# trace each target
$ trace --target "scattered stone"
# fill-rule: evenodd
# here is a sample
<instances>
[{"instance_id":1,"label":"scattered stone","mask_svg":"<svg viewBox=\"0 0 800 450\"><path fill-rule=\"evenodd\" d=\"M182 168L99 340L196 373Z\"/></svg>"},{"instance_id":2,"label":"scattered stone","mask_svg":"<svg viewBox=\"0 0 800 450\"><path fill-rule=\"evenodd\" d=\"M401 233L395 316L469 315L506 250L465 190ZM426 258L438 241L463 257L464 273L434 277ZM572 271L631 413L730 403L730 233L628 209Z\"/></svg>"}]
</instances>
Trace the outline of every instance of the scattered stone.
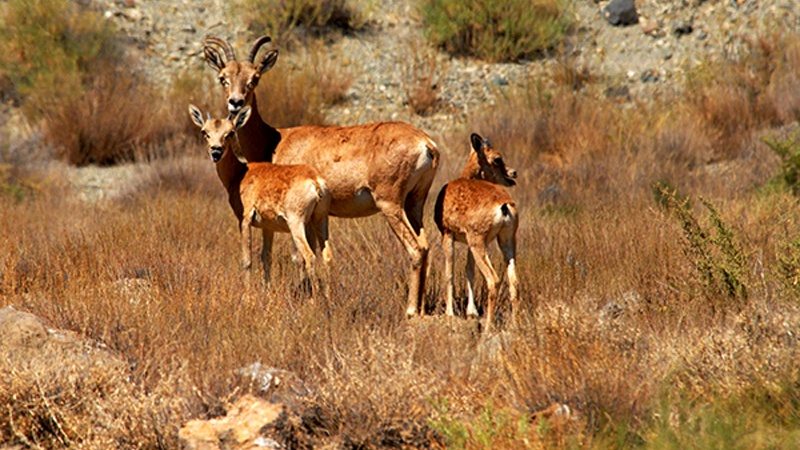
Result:
<instances>
[{"instance_id":1,"label":"scattered stone","mask_svg":"<svg viewBox=\"0 0 800 450\"><path fill-rule=\"evenodd\" d=\"M496 75L492 78L492 82L494 85L501 86L505 86L509 85L509 81L508 80L505 76L500 75Z\"/></svg>"},{"instance_id":2,"label":"scattered stone","mask_svg":"<svg viewBox=\"0 0 800 450\"><path fill-rule=\"evenodd\" d=\"M653 37L659 37L660 35L661 28L659 24L656 20L646 19L640 19L640 23L643 34Z\"/></svg>"},{"instance_id":3,"label":"scattered stone","mask_svg":"<svg viewBox=\"0 0 800 450\"><path fill-rule=\"evenodd\" d=\"M620 86L610 86L606 91L606 98L612 99L621 102L626 102L631 100L629 87L625 85ZM544 191L538 195L541 195L546 193ZM546 190L552 186L551 184Z\"/></svg>"},{"instance_id":4,"label":"scattered stone","mask_svg":"<svg viewBox=\"0 0 800 450\"><path fill-rule=\"evenodd\" d=\"M613 0L603 9L603 16L611 25L618 26L627 26L635 24L638 22L638 13L635 7L633 0Z\"/></svg>"},{"instance_id":5,"label":"scattered stone","mask_svg":"<svg viewBox=\"0 0 800 450\"><path fill-rule=\"evenodd\" d=\"M658 82L660 79L659 75L657 71L652 69L648 69L641 73L640 79L642 83L651 83Z\"/></svg>"},{"instance_id":6,"label":"scattered stone","mask_svg":"<svg viewBox=\"0 0 800 450\"><path fill-rule=\"evenodd\" d=\"M694 29L691 21L679 23L674 26L672 31L675 36L679 38L692 33Z\"/></svg>"}]
</instances>

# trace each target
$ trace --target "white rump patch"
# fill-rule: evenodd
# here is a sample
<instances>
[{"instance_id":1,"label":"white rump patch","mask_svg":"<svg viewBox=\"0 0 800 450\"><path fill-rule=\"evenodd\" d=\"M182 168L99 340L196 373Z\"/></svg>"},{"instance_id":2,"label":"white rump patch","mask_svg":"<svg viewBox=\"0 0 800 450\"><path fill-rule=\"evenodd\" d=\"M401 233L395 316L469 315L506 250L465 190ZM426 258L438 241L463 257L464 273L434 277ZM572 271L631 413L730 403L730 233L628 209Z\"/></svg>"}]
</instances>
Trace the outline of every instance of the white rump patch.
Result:
<instances>
[{"instance_id":1,"label":"white rump patch","mask_svg":"<svg viewBox=\"0 0 800 450\"><path fill-rule=\"evenodd\" d=\"M251 221L252 223L256 224L260 224L262 220L260 215L259 215L257 209L253 208L249 215L250 215Z\"/></svg>"},{"instance_id":2,"label":"white rump patch","mask_svg":"<svg viewBox=\"0 0 800 450\"><path fill-rule=\"evenodd\" d=\"M420 147L421 151L416 165L416 170L420 170L426 167L426 166L430 166L432 162L432 158L430 152L429 152L427 143L422 143Z\"/></svg>"},{"instance_id":3,"label":"white rump patch","mask_svg":"<svg viewBox=\"0 0 800 450\"><path fill-rule=\"evenodd\" d=\"M503 223L508 222L511 220L511 216L507 215L503 213L503 205L500 205L495 208L495 214L494 223L499 224Z\"/></svg>"},{"instance_id":4,"label":"white rump patch","mask_svg":"<svg viewBox=\"0 0 800 450\"><path fill-rule=\"evenodd\" d=\"M318 200L321 198L321 195L314 180L309 180L308 182L309 188L309 192L312 196Z\"/></svg>"}]
</instances>

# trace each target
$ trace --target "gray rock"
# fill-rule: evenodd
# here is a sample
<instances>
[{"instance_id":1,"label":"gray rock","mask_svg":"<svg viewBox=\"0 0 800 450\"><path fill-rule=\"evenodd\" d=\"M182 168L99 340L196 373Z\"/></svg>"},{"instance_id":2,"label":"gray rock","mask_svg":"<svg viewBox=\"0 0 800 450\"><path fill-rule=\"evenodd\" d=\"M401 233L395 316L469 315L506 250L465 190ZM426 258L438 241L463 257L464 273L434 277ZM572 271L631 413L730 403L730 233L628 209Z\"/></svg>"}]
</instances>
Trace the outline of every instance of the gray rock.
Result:
<instances>
[{"instance_id":1,"label":"gray rock","mask_svg":"<svg viewBox=\"0 0 800 450\"><path fill-rule=\"evenodd\" d=\"M635 7L633 0L612 0L603 10L603 16L611 25L618 26L626 26L638 23L638 13Z\"/></svg>"}]
</instances>

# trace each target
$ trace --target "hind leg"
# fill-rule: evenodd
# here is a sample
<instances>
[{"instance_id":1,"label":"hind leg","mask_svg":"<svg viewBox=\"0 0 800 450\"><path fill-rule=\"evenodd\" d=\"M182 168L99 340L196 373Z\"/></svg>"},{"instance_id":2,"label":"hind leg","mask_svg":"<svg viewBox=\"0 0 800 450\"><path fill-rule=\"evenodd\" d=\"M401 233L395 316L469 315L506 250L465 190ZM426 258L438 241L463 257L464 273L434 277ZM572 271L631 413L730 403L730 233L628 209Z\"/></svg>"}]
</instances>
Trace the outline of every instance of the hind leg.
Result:
<instances>
[{"instance_id":1,"label":"hind leg","mask_svg":"<svg viewBox=\"0 0 800 450\"><path fill-rule=\"evenodd\" d=\"M293 242L301 258L306 276L310 278L312 283L316 284L317 278L315 272L315 265L316 257L309 244L305 232L306 228L304 223L297 218L289 217L287 220ZM314 286L312 292L314 296L318 286Z\"/></svg>"},{"instance_id":2,"label":"hind leg","mask_svg":"<svg viewBox=\"0 0 800 450\"><path fill-rule=\"evenodd\" d=\"M507 275L509 286L509 293L511 301L512 317L512 323L516 323L519 309L518 281L515 262L516 256L516 240L514 232L504 236L501 234L498 238L498 244L501 250L506 268Z\"/></svg>"},{"instance_id":3,"label":"hind leg","mask_svg":"<svg viewBox=\"0 0 800 450\"><path fill-rule=\"evenodd\" d=\"M446 315L450 316L454 316L454 309L453 305L454 301L454 281L453 270L454 244L453 234L446 230L443 233L442 245L445 257L445 280L446 302Z\"/></svg>"},{"instance_id":4,"label":"hind leg","mask_svg":"<svg viewBox=\"0 0 800 450\"><path fill-rule=\"evenodd\" d=\"M486 244L482 236L472 236L468 235L467 238L471 252L474 256L476 265L486 280L488 296L486 311L486 325L485 329L488 333L493 326L494 316L494 309L498 293L497 290L499 279L493 267L486 251Z\"/></svg>"}]
</instances>

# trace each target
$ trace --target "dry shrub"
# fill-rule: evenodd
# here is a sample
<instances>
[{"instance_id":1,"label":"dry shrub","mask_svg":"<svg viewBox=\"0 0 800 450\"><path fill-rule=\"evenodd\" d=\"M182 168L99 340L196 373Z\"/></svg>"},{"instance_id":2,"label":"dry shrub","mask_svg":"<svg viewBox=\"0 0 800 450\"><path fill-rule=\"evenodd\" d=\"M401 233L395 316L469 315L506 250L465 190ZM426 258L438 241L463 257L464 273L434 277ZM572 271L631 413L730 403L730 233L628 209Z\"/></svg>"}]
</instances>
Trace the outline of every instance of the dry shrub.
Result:
<instances>
[{"instance_id":1,"label":"dry shrub","mask_svg":"<svg viewBox=\"0 0 800 450\"><path fill-rule=\"evenodd\" d=\"M24 100L26 113L32 119L40 118L40 104L57 99L67 99L83 88L83 76L98 67L113 65L122 61L121 47L115 37L116 32L111 21L106 20L98 11L86 7L86 2L73 2L66 0L12 0L5 3L0 13L0 72L9 83L10 96Z\"/></svg>"},{"instance_id":2,"label":"dry shrub","mask_svg":"<svg viewBox=\"0 0 800 450\"><path fill-rule=\"evenodd\" d=\"M774 105L780 122L787 123L800 119L800 89L797 88L800 84L800 38L793 36L785 37L779 46L782 50L782 57L777 58L776 64L777 66L772 75L768 89L769 102Z\"/></svg>"},{"instance_id":3,"label":"dry shrub","mask_svg":"<svg viewBox=\"0 0 800 450\"><path fill-rule=\"evenodd\" d=\"M344 102L354 79L352 68L340 55L330 53L322 41L316 40L308 46L308 50L302 53L297 64L315 80L315 86L323 103L327 105L333 105Z\"/></svg>"},{"instance_id":4,"label":"dry shrub","mask_svg":"<svg viewBox=\"0 0 800 450\"><path fill-rule=\"evenodd\" d=\"M246 11L243 17L249 29L259 34L266 34L274 37L285 46L293 46L302 42L305 37L316 37L328 35L335 31L344 32L351 32L363 29L367 24L367 11L365 3L351 0L327 0L323 1L303 0L237 0L238 11Z\"/></svg>"},{"instance_id":5,"label":"dry shrub","mask_svg":"<svg viewBox=\"0 0 800 450\"><path fill-rule=\"evenodd\" d=\"M216 117L223 117L228 110L218 90L218 82L210 70L190 70L182 73L174 78L165 96L168 106L164 106L169 110L169 121L173 122L178 136L191 137L188 144L204 145L205 142L195 124L189 119L188 110L188 105L193 104L199 107L202 111L209 111ZM187 154L193 155L191 149Z\"/></svg>"},{"instance_id":6,"label":"dry shrub","mask_svg":"<svg viewBox=\"0 0 800 450\"><path fill-rule=\"evenodd\" d=\"M0 349L0 401L6 406L0 422L0 440L36 448L155 448L178 445L175 426L180 422L183 404L174 387L181 374L179 366L173 368L170 375L146 389L132 382L127 362L102 349L80 341L67 333L60 337L52 337L40 348L28 348Z\"/></svg>"},{"instance_id":7,"label":"dry shrub","mask_svg":"<svg viewBox=\"0 0 800 450\"><path fill-rule=\"evenodd\" d=\"M797 78L793 74L796 68L796 37L773 34L742 40L744 50L741 54L724 61L704 64L689 73L684 100L690 105L692 115L702 122L707 129L717 158L732 159L740 155L747 147L741 143L757 128L791 122L797 118L796 108L788 104L793 96L792 91L796 91Z\"/></svg>"},{"instance_id":8,"label":"dry shrub","mask_svg":"<svg viewBox=\"0 0 800 450\"><path fill-rule=\"evenodd\" d=\"M71 164L79 166L91 164L106 165L135 160L142 150L163 143L177 125L164 120L164 114L158 106L164 103L161 95L137 77L121 70L112 69L95 75L92 84L84 95L76 95L64 101L41 105L44 117L44 130L46 142L55 148L58 156Z\"/></svg>"},{"instance_id":9,"label":"dry shrub","mask_svg":"<svg viewBox=\"0 0 800 450\"><path fill-rule=\"evenodd\" d=\"M279 61L275 67L262 77L256 91L259 111L264 120L274 127L286 127L302 125L315 125L324 123L321 108L324 101L323 93L317 79L316 68L301 64L297 66L288 61Z\"/></svg>"},{"instance_id":10,"label":"dry shrub","mask_svg":"<svg viewBox=\"0 0 800 450\"><path fill-rule=\"evenodd\" d=\"M410 51L409 57L402 64L404 88L408 105L415 114L424 115L432 113L439 103L439 92L440 74L446 72L446 66L437 60L435 51L424 43L411 41L408 47Z\"/></svg>"}]
</instances>

